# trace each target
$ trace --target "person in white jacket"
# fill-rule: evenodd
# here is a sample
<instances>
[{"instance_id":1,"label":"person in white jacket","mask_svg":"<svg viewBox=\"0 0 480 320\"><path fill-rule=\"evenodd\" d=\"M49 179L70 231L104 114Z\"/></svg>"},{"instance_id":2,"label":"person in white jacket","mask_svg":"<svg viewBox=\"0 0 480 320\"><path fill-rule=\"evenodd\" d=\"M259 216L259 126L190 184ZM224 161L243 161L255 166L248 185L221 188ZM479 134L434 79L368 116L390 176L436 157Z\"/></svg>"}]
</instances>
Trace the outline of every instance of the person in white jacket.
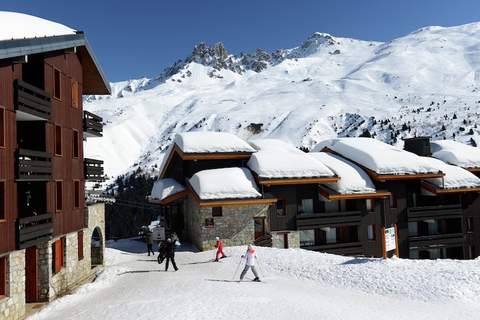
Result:
<instances>
[{"instance_id":1,"label":"person in white jacket","mask_svg":"<svg viewBox=\"0 0 480 320\"><path fill-rule=\"evenodd\" d=\"M255 249L251 243L248 247L246 253L241 257L246 259L246 263L244 268L240 276L240 281L242 281L245 275L250 268L255 276L256 277L252 280L258 282L260 281L257 271L255 267L256 254L255 253Z\"/></svg>"}]
</instances>

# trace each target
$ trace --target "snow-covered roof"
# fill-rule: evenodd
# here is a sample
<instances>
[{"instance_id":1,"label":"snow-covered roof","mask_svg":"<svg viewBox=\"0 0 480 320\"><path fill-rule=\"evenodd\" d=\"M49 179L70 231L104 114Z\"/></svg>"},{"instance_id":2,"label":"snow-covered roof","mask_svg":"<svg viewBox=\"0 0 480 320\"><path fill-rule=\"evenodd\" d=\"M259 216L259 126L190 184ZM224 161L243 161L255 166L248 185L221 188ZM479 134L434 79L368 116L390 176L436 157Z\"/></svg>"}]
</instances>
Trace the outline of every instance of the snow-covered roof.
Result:
<instances>
[{"instance_id":1,"label":"snow-covered roof","mask_svg":"<svg viewBox=\"0 0 480 320\"><path fill-rule=\"evenodd\" d=\"M0 41L6 40L17 39L46 37L63 35L76 34L75 30L61 24L37 17L21 13L14 12L0 11Z\"/></svg>"},{"instance_id":2,"label":"snow-covered roof","mask_svg":"<svg viewBox=\"0 0 480 320\"><path fill-rule=\"evenodd\" d=\"M246 168L232 167L234 168L228 168L214 169L199 171L190 178L189 182L195 192L201 200L239 199L248 198L260 198L261 194L259 193L253 177L250 171Z\"/></svg>"},{"instance_id":3,"label":"snow-covered roof","mask_svg":"<svg viewBox=\"0 0 480 320\"><path fill-rule=\"evenodd\" d=\"M387 144L375 139L359 137L360 138L338 138L326 140L316 145L312 151L320 151L326 147L355 162L373 171L378 174L385 175L406 175L432 173L438 173L440 170L427 161L422 157L415 154Z\"/></svg>"},{"instance_id":4,"label":"snow-covered roof","mask_svg":"<svg viewBox=\"0 0 480 320\"><path fill-rule=\"evenodd\" d=\"M251 143L261 150L251 155L247 165L253 171L261 178L273 179L290 178L305 178L328 177L333 177L335 174L322 163L307 153L305 153L286 143L278 140L269 139L257 140Z\"/></svg>"},{"instance_id":5,"label":"snow-covered roof","mask_svg":"<svg viewBox=\"0 0 480 320\"><path fill-rule=\"evenodd\" d=\"M472 188L476 188L480 187L480 179L472 173L460 167L453 165L448 164L440 160L434 158L428 157L424 157L424 159L443 172L446 175L442 178L438 178L426 179L426 180L434 185L439 188L446 189Z\"/></svg>"},{"instance_id":6,"label":"snow-covered roof","mask_svg":"<svg viewBox=\"0 0 480 320\"><path fill-rule=\"evenodd\" d=\"M322 152L313 152L309 154L320 161L335 173L341 179L334 183L326 183L327 186L341 194L366 193L372 193L376 191L375 186L367 173L358 166L350 161L346 160L339 156L330 153Z\"/></svg>"},{"instance_id":7,"label":"snow-covered roof","mask_svg":"<svg viewBox=\"0 0 480 320\"><path fill-rule=\"evenodd\" d=\"M244 152L255 152L255 150L246 142L237 136L233 134L225 132L216 132L194 131L192 132L188 132L180 133L175 136L174 143L185 153L221 153Z\"/></svg>"},{"instance_id":8,"label":"snow-covered roof","mask_svg":"<svg viewBox=\"0 0 480 320\"><path fill-rule=\"evenodd\" d=\"M475 147L464 144L456 141L450 140L439 140L431 142L431 146L432 156L445 162L464 168L476 168L480 167L480 148Z\"/></svg>"},{"instance_id":9,"label":"snow-covered roof","mask_svg":"<svg viewBox=\"0 0 480 320\"><path fill-rule=\"evenodd\" d=\"M163 178L165 179L160 179L155 182L152 189L150 197L152 199L161 201L172 195L176 194L185 190L185 187L179 183L175 179L167 178Z\"/></svg>"}]
</instances>

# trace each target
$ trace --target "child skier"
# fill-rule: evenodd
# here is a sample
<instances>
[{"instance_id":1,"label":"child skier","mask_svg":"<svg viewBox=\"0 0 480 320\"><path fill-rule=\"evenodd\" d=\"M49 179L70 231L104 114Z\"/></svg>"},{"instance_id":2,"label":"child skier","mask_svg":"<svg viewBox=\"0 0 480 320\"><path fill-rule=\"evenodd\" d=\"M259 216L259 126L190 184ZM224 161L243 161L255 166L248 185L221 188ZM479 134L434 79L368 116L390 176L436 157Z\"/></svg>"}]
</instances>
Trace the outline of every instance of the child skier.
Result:
<instances>
[{"instance_id":1,"label":"child skier","mask_svg":"<svg viewBox=\"0 0 480 320\"><path fill-rule=\"evenodd\" d=\"M216 236L216 243L215 247L217 248L216 254L216 258L215 261L218 262L219 260L227 257L224 253L223 250L223 243L218 236L217 238Z\"/></svg>"},{"instance_id":2,"label":"child skier","mask_svg":"<svg viewBox=\"0 0 480 320\"><path fill-rule=\"evenodd\" d=\"M249 269L251 269L255 277L252 281L260 282L260 280L257 271L255 267L255 260L257 259L255 253L255 249L253 245L249 244L247 250L247 252L241 257L246 259L246 263L244 268L240 276L240 281L242 281L245 275Z\"/></svg>"}]
</instances>

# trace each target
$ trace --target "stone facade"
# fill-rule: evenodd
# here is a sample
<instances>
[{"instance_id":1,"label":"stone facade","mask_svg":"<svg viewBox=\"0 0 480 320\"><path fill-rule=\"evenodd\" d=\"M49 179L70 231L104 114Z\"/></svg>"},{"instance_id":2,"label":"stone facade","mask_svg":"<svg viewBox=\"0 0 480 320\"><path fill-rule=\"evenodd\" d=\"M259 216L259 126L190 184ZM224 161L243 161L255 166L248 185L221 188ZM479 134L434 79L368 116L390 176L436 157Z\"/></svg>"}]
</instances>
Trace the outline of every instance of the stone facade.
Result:
<instances>
[{"instance_id":1,"label":"stone facade","mask_svg":"<svg viewBox=\"0 0 480 320\"><path fill-rule=\"evenodd\" d=\"M299 232L297 231L273 231L272 233L271 231L272 239L272 247L277 248L285 248L285 234L287 235L288 239L288 248L300 248L300 241Z\"/></svg>"},{"instance_id":2,"label":"stone facade","mask_svg":"<svg viewBox=\"0 0 480 320\"><path fill-rule=\"evenodd\" d=\"M235 246L248 244L254 242L254 217L267 217L269 205L222 206L222 216L216 217L212 217L212 208L208 207L200 208L192 198L188 197L184 202L185 236L201 250L209 250L214 248L215 244L215 237L220 237L223 241L225 246ZM213 226L207 226L206 219L213 219Z\"/></svg>"},{"instance_id":3,"label":"stone facade","mask_svg":"<svg viewBox=\"0 0 480 320\"><path fill-rule=\"evenodd\" d=\"M7 260L7 297L0 299L0 319L5 320L19 320L24 318L25 314L25 250L17 250L19 251L9 252Z\"/></svg>"}]
</instances>

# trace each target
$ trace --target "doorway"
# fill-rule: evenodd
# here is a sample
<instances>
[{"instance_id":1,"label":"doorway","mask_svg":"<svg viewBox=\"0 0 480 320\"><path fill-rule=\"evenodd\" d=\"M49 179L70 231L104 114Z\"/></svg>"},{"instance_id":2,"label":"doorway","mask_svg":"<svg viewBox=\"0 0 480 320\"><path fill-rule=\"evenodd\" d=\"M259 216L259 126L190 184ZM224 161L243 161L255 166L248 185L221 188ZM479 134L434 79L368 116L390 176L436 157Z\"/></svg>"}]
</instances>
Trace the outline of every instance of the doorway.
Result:
<instances>
[{"instance_id":1,"label":"doorway","mask_svg":"<svg viewBox=\"0 0 480 320\"><path fill-rule=\"evenodd\" d=\"M265 221L265 217L255 217L254 220L254 239L256 240L262 237L266 234Z\"/></svg>"},{"instance_id":2,"label":"doorway","mask_svg":"<svg viewBox=\"0 0 480 320\"><path fill-rule=\"evenodd\" d=\"M26 249L25 254L25 293L26 303L38 301L38 251L36 246L33 246Z\"/></svg>"}]
</instances>

